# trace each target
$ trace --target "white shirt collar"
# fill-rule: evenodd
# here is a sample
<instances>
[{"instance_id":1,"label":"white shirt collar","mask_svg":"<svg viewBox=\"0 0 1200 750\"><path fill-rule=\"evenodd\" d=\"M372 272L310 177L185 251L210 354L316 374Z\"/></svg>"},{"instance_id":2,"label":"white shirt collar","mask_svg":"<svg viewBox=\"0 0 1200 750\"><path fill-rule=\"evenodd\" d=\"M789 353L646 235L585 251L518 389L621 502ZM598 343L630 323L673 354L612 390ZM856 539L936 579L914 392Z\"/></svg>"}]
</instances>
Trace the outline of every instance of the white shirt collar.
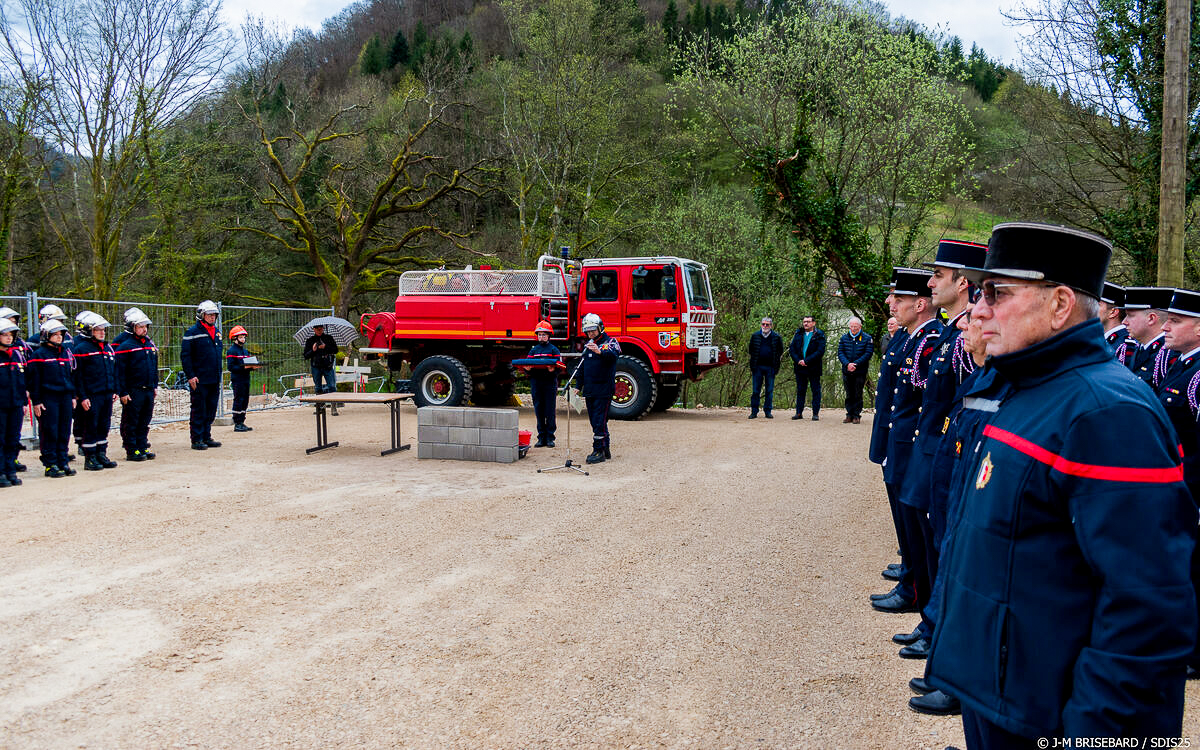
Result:
<instances>
[{"instance_id":1,"label":"white shirt collar","mask_svg":"<svg viewBox=\"0 0 1200 750\"><path fill-rule=\"evenodd\" d=\"M1120 323L1112 328L1105 331L1105 336L1107 337L1111 335L1118 330L1125 329L1126 327L1124 323Z\"/></svg>"},{"instance_id":2,"label":"white shirt collar","mask_svg":"<svg viewBox=\"0 0 1200 750\"><path fill-rule=\"evenodd\" d=\"M1190 358L1200 352L1200 347L1197 347L1182 355L1181 355L1180 359L1185 360Z\"/></svg>"}]
</instances>

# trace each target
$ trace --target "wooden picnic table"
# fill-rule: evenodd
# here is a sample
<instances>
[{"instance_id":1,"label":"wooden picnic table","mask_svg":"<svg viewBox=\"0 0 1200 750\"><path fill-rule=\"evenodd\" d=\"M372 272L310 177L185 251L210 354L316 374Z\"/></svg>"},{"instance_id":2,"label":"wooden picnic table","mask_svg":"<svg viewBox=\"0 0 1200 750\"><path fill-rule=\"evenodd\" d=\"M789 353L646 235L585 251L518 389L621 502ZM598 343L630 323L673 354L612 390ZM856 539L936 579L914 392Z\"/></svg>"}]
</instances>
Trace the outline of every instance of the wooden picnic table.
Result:
<instances>
[{"instance_id":1,"label":"wooden picnic table","mask_svg":"<svg viewBox=\"0 0 1200 750\"><path fill-rule=\"evenodd\" d=\"M317 446L305 450L307 454L338 446L339 442L328 440L327 408L341 404L359 403L388 405L390 411L391 447L381 452L383 456L412 448L410 444L401 444L400 402L413 398L413 393L376 393L332 392L323 394L301 395L299 401L314 404L317 426Z\"/></svg>"}]
</instances>

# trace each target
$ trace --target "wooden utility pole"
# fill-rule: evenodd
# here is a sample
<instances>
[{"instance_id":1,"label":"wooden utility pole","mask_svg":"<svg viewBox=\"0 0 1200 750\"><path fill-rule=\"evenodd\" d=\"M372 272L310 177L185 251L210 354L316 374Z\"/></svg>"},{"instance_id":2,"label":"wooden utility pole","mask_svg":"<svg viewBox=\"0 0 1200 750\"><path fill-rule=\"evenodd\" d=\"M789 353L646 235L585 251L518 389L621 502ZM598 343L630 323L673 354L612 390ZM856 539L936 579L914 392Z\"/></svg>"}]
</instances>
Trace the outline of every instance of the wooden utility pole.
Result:
<instances>
[{"instance_id":1,"label":"wooden utility pole","mask_svg":"<svg viewBox=\"0 0 1200 750\"><path fill-rule=\"evenodd\" d=\"M1164 287L1179 287L1183 285L1186 159L1186 144L1188 128L1187 94L1188 90L1188 62L1190 42L1190 0L1166 0L1167 21L1166 26L1160 191L1157 285Z\"/></svg>"}]
</instances>

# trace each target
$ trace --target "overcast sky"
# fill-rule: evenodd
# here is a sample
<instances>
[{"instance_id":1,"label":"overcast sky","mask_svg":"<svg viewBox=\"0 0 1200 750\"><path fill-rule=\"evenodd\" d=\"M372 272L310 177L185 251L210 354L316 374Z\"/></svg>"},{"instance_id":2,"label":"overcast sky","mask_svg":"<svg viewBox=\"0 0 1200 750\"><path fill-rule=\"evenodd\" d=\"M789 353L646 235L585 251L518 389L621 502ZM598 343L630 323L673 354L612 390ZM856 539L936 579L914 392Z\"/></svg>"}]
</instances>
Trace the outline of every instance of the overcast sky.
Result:
<instances>
[{"instance_id":1,"label":"overcast sky","mask_svg":"<svg viewBox=\"0 0 1200 750\"><path fill-rule=\"evenodd\" d=\"M1000 12L1001 7L1010 8L1016 0L1006 0L1003 6L993 0L883 0L894 16L904 16L935 30L944 30L963 39L965 51L969 51L972 42L978 43L990 57L1011 65L1017 63L1016 30L1007 24ZM225 14L235 29L248 11L264 17L281 20L291 26L303 26L318 30L324 20L336 14L349 4L351 0L225 0Z\"/></svg>"}]
</instances>

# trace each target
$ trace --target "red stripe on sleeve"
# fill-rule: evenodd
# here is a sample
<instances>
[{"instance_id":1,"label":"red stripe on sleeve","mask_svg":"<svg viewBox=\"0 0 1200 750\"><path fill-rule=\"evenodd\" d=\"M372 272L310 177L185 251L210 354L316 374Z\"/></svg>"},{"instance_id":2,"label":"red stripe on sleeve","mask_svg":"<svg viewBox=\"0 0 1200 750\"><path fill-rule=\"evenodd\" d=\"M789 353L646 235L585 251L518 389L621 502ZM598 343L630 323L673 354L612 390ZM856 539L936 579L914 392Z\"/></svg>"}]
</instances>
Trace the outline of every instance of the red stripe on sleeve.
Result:
<instances>
[{"instance_id":1,"label":"red stripe on sleeve","mask_svg":"<svg viewBox=\"0 0 1200 750\"><path fill-rule=\"evenodd\" d=\"M1166 468L1148 468L1103 466L1076 462L1064 458L1015 434L988 424L984 430L984 435L1007 445L1065 474L1087 478L1113 481L1147 483L1170 483L1183 481L1183 472L1182 465Z\"/></svg>"}]
</instances>

